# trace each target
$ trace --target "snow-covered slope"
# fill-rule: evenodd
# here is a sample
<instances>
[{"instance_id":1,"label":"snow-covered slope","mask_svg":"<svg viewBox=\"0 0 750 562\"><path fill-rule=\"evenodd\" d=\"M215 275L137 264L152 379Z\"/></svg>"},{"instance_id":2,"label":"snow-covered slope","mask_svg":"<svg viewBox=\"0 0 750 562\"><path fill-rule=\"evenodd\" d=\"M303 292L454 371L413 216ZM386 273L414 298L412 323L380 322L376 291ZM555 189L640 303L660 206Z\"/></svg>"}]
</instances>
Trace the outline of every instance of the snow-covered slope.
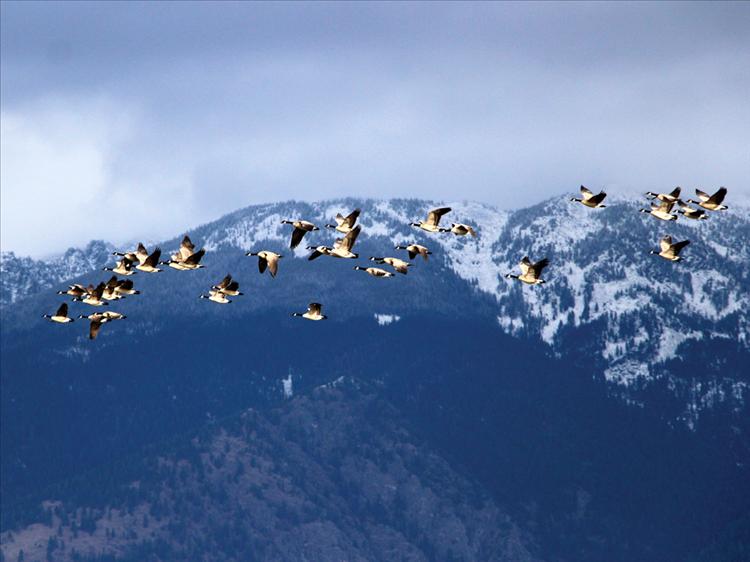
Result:
<instances>
[{"instance_id":1,"label":"snow-covered slope","mask_svg":"<svg viewBox=\"0 0 750 562\"><path fill-rule=\"evenodd\" d=\"M248 207L190 231L193 240L211 252L259 249L270 242L286 244L290 228L280 220L301 217L323 226L338 212L362 207L363 240L370 236L386 255L398 255L392 246L417 241L433 249L432 264L443 264L479 291L492 296L497 304L497 321L504 330L514 335L542 339L556 354L586 357L614 387L638 387L670 375L663 367L680 356L685 343L731 342L746 353L750 347L750 210L731 206L728 212L712 213L708 221L690 221L681 217L676 223L666 223L636 212L648 202L609 198L607 208L592 210L559 197L526 209L504 211L476 202L401 200L341 200L312 203L290 202ZM13 302L57 282L100 267L109 260L111 247L96 241L83 250L71 250L49 263L2 255L2 303ZM747 390L747 377L717 371L711 380L696 379L675 382L684 395L696 396L695 405L709 394L717 400L743 398ZM444 220L476 224L479 238L423 233L409 224L425 215L430 207L446 204L454 209ZM549 257L551 265L545 272L547 285L532 288L504 278L525 254L533 260ZM671 263L649 254L664 234L691 240L680 263ZM302 243L295 254L300 259L308 254ZM177 238L161 246L167 251L177 245ZM318 233L318 239L334 238L330 231ZM409 310L391 312L406 317Z\"/></svg>"}]
</instances>

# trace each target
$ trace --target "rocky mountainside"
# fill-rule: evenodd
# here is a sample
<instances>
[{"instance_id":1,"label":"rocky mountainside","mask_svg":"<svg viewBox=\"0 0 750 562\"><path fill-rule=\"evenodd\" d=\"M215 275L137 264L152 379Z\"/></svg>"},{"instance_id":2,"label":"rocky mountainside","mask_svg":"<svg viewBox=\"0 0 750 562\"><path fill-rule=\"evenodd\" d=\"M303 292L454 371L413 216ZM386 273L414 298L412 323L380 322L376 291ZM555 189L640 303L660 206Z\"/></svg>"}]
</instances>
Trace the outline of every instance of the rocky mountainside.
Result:
<instances>
[{"instance_id":1,"label":"rocky mountainside","mask_svg":"<svg viewBox=\"0 0 750 562\"><path fill-rule=\"evenodd\" d=\"M535 559L532 542L481 486L458 473L447 461L408 431L400 413L371 386L350 378L338 379L267 413L251 410L208 427L197 435L184 438L132 468L127 482L106 484L108 496L83 503L45 502L44 521L15 533L6 532L1 535L4 560L16 560L22 550L26 560L84 561L111 558L121 560L411 560L483 560L529 562ZM94 487L111 474L89 476Z\"/></svg>"}]
</instances>

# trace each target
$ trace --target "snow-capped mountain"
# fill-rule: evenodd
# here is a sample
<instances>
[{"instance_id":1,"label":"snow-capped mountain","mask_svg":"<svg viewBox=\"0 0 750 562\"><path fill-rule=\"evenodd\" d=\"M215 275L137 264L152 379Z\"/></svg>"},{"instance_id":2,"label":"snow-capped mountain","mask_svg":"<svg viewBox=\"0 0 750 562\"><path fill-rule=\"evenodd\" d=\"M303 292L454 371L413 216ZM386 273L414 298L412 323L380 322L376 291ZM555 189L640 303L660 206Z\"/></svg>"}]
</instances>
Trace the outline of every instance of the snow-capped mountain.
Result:
<instances>
[{"instance_id":1,"label":"snow-capped mountain","mask_svg":"<svg viewBox=\"0 0 750 562\"><path fill-rule=\"evenodd\" d=\"M502 211L481 203L404 200L339 200L314 203L286 202L245 208L189 232L195 241L210 252L241 256L241 251L270 244L286 245L290 229L282 219L301 217L321 225L331 222L336 213L362 207L360 246L368 241L387 255L394 254L393 246L417 240L433 249L432 263L442 264L496 304L496 321L509 335L542 339L558 355L571 355L588 362L630 400L636 400L636 389L662 378L687 401L686 416L692 424L692 412L717 400L743 401L749 380L732 371L718 369L709 377L674 377L664 366L679 357L686 341L709 349L723 342L750 350L750 223L748 209L732 208L728 212L712 213L706 222L684 219L668 224L636 211L648 202L611 198L606 209L588 209L560 197L516 211ZM97 269L112 260L110 246L94 241L81 251L73 249L46 263L3 254L2 303L10 303L66 279ZM422 232L409 225L435 205L449 204L453 210L444 220L474 224L480 235L476 238ZM551 265L545 272L547 285L532 288L504 278L525 254L533 260L549 257ZM649 253L666 233L677 239L691 239L681 262L671 263ZM297 258L307 257L306 242L325 243L334 237L324 229L308 237L294 254ZM408 316L409 310L388 309L372 311L377 315ZM162 245L168 251L177 245L177 238Z\"/></svg>"}]
</instances>

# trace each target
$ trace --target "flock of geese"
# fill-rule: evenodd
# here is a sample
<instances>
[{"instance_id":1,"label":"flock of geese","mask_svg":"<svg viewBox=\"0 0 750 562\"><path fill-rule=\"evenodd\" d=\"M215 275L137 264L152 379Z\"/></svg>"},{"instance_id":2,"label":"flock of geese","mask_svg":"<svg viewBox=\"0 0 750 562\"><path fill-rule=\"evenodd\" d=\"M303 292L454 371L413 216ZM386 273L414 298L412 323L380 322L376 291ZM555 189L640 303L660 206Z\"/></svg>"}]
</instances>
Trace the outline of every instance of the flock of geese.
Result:
<instances>
[{"instance_id":1,"label":"flock of geese","mask_svg":"<svg viewBox=\"0 0 750 562\"><path fill-rule=\"evenodd\" d=\"M130 277L138 271L146 273L158 273L163 271L158 265L165 265L179 271L186 271L205 268L201 261L205 254L205 249L196 250L189 237L185 235L178 250L166 261L160 261L161 249L157 247L150 253L141 242L135 250L127 252L113 252L119 259L114 267L102 268L115 274L106 282L101 282L97 286L74 284L57 294L71 296L72 300L95 307L106 306L112 301L139 294L131 279L120 279L116 276ZM686 203L680 199L681 188L677 187L670 193L645 193L652 201L651 208L639 210L663 221L676 221L679 214L690 219L707 220L707 211L720 211L728 208L722 204L728 190L722 186L713 196L696 189L698 200L688 199ZM352 251L362 228L357 223L361 209L356 209L348 215L336 214L335 223L324 226L344 235L334 241L332 246L306 246L311 251L307 260L315 260L322 256L344 259L357 259L360 255ZM453 223L449 229L440 225L441 218L452 210L448 206L431 210L425 220L413 222L409 225L430 233L451 233L457 236L478 236L475 228L467 224ZM368 267L354 266L354 270L362 271L376 278L394 277L396 273L407 274L411 263L400 258L387 256L373 257L368 259L378 266L388 266L394 271L374 266ZM519 263L520 275L509 273L505 277L530 285L543 285L542 271L551 263L546 257L534 263L525 255ZM229 298L243 295L236 280L227 274L222 280L199 297L218 304L227 304L233 302ZM267 271L275 278L283 255L267 250L247 252L246 256L257 257L260 275ZM673 262L681 260L680 253L690 242L686 240L674 242L669 234L661 239L659 251L651 249L651 253ZM87 315L81 314L77 318L90 320L89 337L93 341L104 323L125 319L125 315L111 311L95 312ZM299 246L306 234L321 229L307 220L285 220L281 223L293 226L290 243L291 250ZM590 208L604 208L605 192L595 194L585 187L580 186L581 198L570 199ZM426 261L432 253L425 245L413 244L395 246L395 250L405 250L410 261L420 256ZM310 303L305 312L293 312L292 316L317 321L326 319L320 303ZM68 303L63 303L54 314L46 314L42 316L52 322L66 324L75 321L68 313ZM676 203L679 207L676 214L671 212Z\"/></svg>"}]
</instances>

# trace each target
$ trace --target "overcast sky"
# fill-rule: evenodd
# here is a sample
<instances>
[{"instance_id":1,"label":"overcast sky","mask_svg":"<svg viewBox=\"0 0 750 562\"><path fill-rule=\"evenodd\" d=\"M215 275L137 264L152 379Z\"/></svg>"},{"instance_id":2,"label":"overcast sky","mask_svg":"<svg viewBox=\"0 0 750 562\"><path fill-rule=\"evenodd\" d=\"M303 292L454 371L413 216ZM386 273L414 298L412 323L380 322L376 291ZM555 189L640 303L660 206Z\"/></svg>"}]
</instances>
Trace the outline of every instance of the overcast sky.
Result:
<instances>
[{"instance_id":1,"label":"overcast sky","mask_svg":"<svg viewBox=\"0 0 750 562\"><path fill-rule=\"evenodd\" d=\"M728 186L730 199L750 197L750 3L519 4L207 3L19 3L1 2L1 247L40 257L98 237L113 241L167 237L245 205L291 198L310 200L347 195L481 200L509 209L575 190L580 183L617 192Z\"/></svg>"}]
</instances>

